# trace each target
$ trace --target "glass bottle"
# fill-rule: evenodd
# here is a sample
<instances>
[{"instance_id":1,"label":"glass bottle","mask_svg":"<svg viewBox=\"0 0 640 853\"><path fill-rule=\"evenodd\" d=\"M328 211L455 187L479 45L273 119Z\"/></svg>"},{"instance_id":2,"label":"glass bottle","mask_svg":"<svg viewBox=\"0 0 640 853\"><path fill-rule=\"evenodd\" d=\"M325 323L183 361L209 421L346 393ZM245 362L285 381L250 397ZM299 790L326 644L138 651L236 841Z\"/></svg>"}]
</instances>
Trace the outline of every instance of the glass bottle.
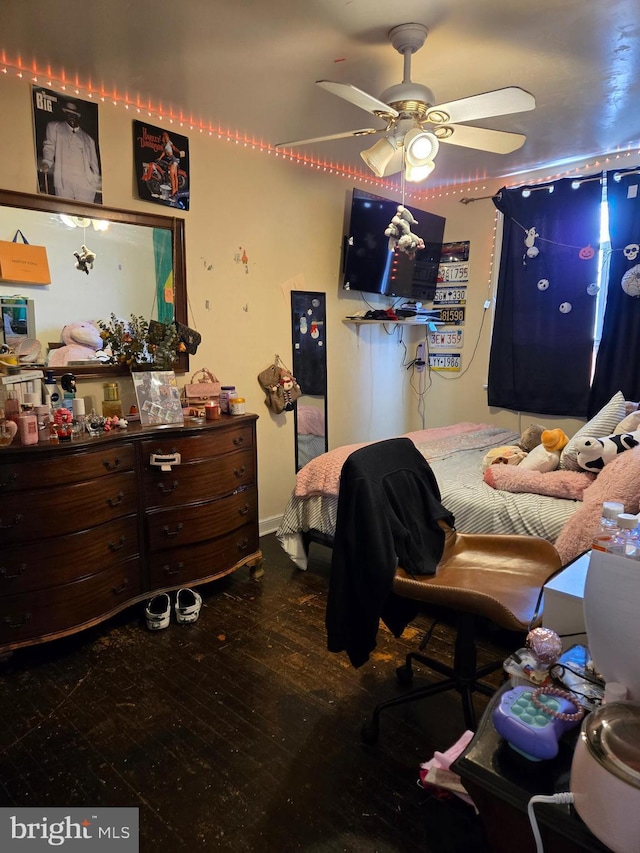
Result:
<instances>
[{"instance_id":1,"label":"glass bottle","mask_svg":"<svg viewBox=\"0 0 640 853\"><path fill-rule=\"evenodd\" d=\"M38 419L35 413L31 407L26 407L18 419L18 429L21 442L23 446L27 446L37 444L39 439L38 426Z\"/></svg>"},{"instance_id":2,"label":"glass bottle","mask_svg":"<svg viewBox=\"0 0 640 853\"><path fill-rule=\"evenodd\" d=\"M5 415L6 419L14 422L18 426L18 419L20 415L20 404L16 392L10 389L7 393L7 398L5 404Z\"/></svg>"},{"instance_id":3,"label":"glass bottle","mask_svg":"<svg viewBox=\"0 0 640 853\"><path fill-rule=\"evenodd\" d=\"M619 530L617 520L618 515L624 512L624 506L621 502L613 501L605 501L602 507L602 513L598 529L594 535L591 547L592 550L607 551L610 543L614 535Z\"/></svg>"},{"instance_id":4,"label":"glass bottle","mask_svg":"<svg viewBox=\"0 0 640 853\"><path fill-rule=\"evenodd\" d=\"M638 536L638 516L627 513L620 513L617 518L617 523L619 528L618 532L614 534L607 548L607 552L637 560L640 558L640 542Z\"/></svg>"},{"instance_id":5,"label":"glass bottle","mask_svg":"<svg viewBox=\"0 0 640 853\"><path fill-rule=\"evenodd\" d=\"M4 410L0 408L0 447L5 447L10 445L16 434L18 429L17 425L14 421L6 419Z\"/></svg>"}]
</instances>

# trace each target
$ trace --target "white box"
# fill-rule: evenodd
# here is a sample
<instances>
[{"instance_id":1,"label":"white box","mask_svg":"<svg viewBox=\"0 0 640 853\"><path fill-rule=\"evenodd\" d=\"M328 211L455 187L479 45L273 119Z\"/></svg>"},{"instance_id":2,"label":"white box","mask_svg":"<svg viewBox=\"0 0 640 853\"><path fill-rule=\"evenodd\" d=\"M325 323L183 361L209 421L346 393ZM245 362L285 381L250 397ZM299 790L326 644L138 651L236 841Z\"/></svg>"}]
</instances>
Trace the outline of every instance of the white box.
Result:
<instances>
[{"instance_id":1,"label":"white box","mask_svg":"<svg viewBox=\"0 0 640 853\"><path fill-rule=\"evenodd\" d=\"M544 586L544 600L542 620L543 626L552 629L562 638L563 651L576 644L588 645L584 614L584 595L585 583L591 555L591 550L570 563Z\"/></svg>"}]
</instances>

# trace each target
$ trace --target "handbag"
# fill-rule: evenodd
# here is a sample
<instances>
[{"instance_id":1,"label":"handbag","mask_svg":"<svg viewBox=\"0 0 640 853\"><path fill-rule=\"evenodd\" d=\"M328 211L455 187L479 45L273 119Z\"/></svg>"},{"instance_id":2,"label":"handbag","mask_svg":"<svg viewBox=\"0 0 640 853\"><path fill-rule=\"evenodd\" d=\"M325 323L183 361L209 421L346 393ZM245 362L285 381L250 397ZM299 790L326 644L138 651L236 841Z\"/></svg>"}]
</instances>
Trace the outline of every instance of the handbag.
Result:
<instances>
[{"instance_id":1,"label":"handbag","mask_svg":"<svg viewBox=\"0 0 640 853\"><path fill-rule=\"evenodd\" d=\"M301 396L302 392L300 387L292 373L283 364L278 355L276 355L275 361L266 369L259 374L257 378L262 389L266 395L264 404L276 414L293 410L295 401Z\"/></svg>"},{"instance_id":2,"label":"handbag","mask_svg":"<svg viewBox=\"0 0 640 853\"><path fill-rule=\"evenodd\" d=\"M202 368L193 374L189 383L186 383L183 389L183 397L187 406L203 406L210 400L219 400L221 389L221 383L213 373L206 368Z\"/></svg>"},{"instance_id":3,"label":"handbag","mask_svg":"<svg viewBox=\"0 0 640 853\"><path fill-rule=\"evenodd\" d=\"M51 279L47 256L46 247L29 244L22 231L18 229L12 241L0 241L0 279L7 281L46 285L51 283ZM18 241L19 235L23 242Z\"/></svg>"},{"instance_id":4,"label":"handbag","mask_svg":"<svg viewBox=\"0 0 640 853\"><path fill-rule=\"evenodd\" d=\"M176 328L179 341L189 355L195 355L198 347L201 342L202 338L201 334L185 324L181 323L176 320L174 324Z\"/></svg>"}]
</instances>

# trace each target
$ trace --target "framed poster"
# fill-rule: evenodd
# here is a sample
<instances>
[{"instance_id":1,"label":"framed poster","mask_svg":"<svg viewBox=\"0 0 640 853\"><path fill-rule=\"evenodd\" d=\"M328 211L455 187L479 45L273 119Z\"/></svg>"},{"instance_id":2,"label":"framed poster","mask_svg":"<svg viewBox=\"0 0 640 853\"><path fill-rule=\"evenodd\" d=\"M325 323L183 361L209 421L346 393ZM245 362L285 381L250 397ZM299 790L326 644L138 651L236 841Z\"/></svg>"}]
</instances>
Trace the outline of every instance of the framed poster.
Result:
<instances>
[{"instance_id":1,"label":"framed poster","mask_svg":"<svg viewBox=\"0 0 640 853\"><path fill-rule=\"evenodd\" d=\"M140 199L183 210L189 210L190 188L189 157L189 142L187 137L134 119L133 126L134 163L138 195Z\"/></svg>"},{"instance_id":2,"label":"framed poster","mask_svg":"<svg viewBox=\"0 0 640 853\"><path fill-rule=\"evenodd\" d=\"M40 87L32 86L32 99L38 192L88 203L102 203L102 183L98 133L98 104Z\"/></svg>"},{"instance_id":3,"label":"framed poster","mask_svg":"<svg viewBox=\"0 0 640 853\"><path fill-rule=\"evenodd\" d=\"M184 419L179 391L174 371L132 371L132 375L141 423L145 425L183 423Z\"/></svg>"}]
</instances>

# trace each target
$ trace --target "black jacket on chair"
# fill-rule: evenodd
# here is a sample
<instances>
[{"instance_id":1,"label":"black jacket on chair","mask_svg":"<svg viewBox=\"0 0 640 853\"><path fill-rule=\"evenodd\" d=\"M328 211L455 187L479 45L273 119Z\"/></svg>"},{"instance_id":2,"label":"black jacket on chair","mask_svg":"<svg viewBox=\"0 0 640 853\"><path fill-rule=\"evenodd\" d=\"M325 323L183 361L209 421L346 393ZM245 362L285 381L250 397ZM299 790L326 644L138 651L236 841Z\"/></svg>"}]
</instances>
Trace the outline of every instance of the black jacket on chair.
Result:
<instances>
[{"instance_id":1,"label":"black jacket on chair","mask_svg":"<svg viewBox=\"0 0 640 853\"><path fill-rule=\"evenodd\" d=\"M366 662L375 646L380 617L396 636L400 635L408 623L418 612L419 604L391 592L397 566L414 575L434 574L443 553L445 533L437 523L441 519L453 527L454 517L440 502L440 490L429 465L410 439L398 438L371 444L351 454L342 468L326 615L328 650L334 652L346 651L352 664L357 667Z\"/></svg>"}]
</instances>

